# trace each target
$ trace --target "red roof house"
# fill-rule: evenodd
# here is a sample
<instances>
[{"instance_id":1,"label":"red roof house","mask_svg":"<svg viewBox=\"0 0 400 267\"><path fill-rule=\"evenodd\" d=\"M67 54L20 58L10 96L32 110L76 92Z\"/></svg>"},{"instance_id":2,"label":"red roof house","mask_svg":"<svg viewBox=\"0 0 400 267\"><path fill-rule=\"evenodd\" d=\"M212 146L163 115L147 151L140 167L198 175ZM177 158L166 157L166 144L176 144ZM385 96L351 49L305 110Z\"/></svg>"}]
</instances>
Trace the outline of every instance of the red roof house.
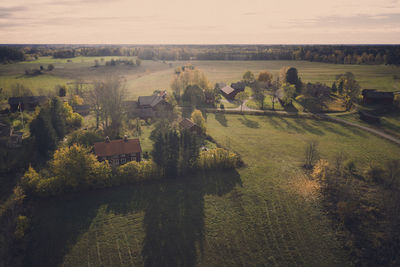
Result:
<instances>
[{"instance_id":1,"label":"red roof house","mask_svg":"<svg viewBox=\"0 0 400 267\"><path fill-rule=\"evenodd\" d=\"M135 161L139 162L141 159L141 152L142 152L140 143L139 139L129 139L126 137L123 139L115 140L111 140L107 137L104 142L98 142L94 144L94 151L100 162L101 161L108 160L112 166L118 166L130 161Z\"/></svg>"}]
</instances>

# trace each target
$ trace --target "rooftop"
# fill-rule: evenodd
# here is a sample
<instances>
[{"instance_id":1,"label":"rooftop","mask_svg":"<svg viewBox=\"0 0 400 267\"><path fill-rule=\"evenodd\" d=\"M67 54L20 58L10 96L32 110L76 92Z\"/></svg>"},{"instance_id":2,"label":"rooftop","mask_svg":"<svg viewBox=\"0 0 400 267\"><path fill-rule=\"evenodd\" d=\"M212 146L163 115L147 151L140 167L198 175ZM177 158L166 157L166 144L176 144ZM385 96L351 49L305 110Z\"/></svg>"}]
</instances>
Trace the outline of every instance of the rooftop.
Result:
<instances>
[{"instance_id":1,"label":"rooftop","mask_svg":"<svg viewBox=\"0 0 400 267\"><path fill-rule=\"evenodd\" d=\"M138 153L142 151L141 148L139 139L119 139L117 140L113 140L108 142L106 141L102 142L98 142L94 144L94 150L96 155L102 157L107 156L111 156L123 154Z\"/></svg>"},{"instance_id":2,"label":"rooftop","mask_svg":"<svg viewBox=\"0 0 400 267\"><path fill-rule=\"evenodd\" d=\"M138 101L139 105L142 106L149 106L154 107L163 100L163 97L158 95L154 95L150 96L139 96Z\"/></svg>"},{"instance_id":3,"label":"rooftop","mask_svg":"<svg viewBox=\"0 0 400 267\"><path fill-rule=\"evenodd\" d=\"M193 127L195 125L196 125L194 122L187 118L185 118L181 120L179 124L181 127L185 129Z\"/></svg>"},{"instance_id":4,"label":"rooftop","mask_svg":"<svg viewBox=\"0 0 400 267\"><path fill-rule=\"evenodd\" d=\"M232 87L228 85L224 87L220 90L223 92L228 95L235 91L236 90L232 88Z\"/></svg>"}]
</instances>

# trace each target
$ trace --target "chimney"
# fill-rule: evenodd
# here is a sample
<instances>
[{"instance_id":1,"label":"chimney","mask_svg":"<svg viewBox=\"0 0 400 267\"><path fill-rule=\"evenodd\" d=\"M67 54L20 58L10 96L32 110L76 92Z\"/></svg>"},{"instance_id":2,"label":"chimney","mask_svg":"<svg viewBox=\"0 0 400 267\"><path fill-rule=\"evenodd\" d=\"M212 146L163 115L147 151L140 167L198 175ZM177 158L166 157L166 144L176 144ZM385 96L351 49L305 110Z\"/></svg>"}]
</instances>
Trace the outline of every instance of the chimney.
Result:
<instances>
[{"instance_id":1,"label":"chimney","mask_svg":"<svg viewBox=\"0 0 400 267\"><path fill-rule=\"evenodd\" d=\"M128 142L128 136L126 135L124 135L124 139L123 137L124 142Z\"/></svg>"},{"instance_id":2,"label":"chimney","mask_svg":"<svg viewBox=\"0 0 400 267\"><path fill-rule=\"evenodd\" d=\"M106 135L105 142L108 143L110 142L110 138L107 136Z\"/></svg>"}]
</instances>

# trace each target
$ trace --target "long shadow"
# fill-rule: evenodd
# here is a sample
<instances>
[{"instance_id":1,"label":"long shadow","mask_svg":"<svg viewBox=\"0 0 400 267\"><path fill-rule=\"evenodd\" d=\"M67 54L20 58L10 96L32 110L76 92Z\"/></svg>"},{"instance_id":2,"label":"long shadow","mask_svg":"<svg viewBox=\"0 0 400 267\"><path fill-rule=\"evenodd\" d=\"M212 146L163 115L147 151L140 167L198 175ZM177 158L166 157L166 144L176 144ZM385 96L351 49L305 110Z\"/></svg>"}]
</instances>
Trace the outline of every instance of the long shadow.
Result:
<instances>
[{"instance_id":1,"label":"long shadow","mask_svg":"<svg viewBox=\"0 0 400 267\"><path fill-rule=\"evenodd\" d=\"M239 120L241 123L247 127L252 128L259 128L259 123L256 121L251 120L246 117L247 116L242 116Z\"/></svg>"},{"instance_id":2,"label":"long shadow","mask_svg":"<svg viewBox=\"0 0 400 267\"><path fill-rule=\"evenodd\" d=\"M298 111L298 109L291 103L284 105L282 101L281 104L285 111L288 112L297 113Z\"/></svg>"},{"instance_id":3,"label":"long shadow","mask_svg":"<svg viewBox=\"0 0 400 267\"><path fill-rule=\"evenodd\" d=\"M324 130L326 130L338 135L348 137L350 136L346 133L342 131L338 130L338 129L331 126L331 123L325 121L319 120L317 120L316 123L317 123L322 126L323 126Z\"/></svg>"},{"instance_id":4,"label":"long shadow","mask_svg":"<svg viewBox=\"0 0 400 267\"><path fill-rule=\"evenodd\" d=\"M295 123L299 125L304 131L317 135L321 135L319 136L325 135L325 133L312 125L313 124L308 123L306 119L294 119Z\"/></svg>"},{"instance_id":5,"label":"long shadow","mask_svg":"<svg viewBox=\"0 0 400 267\"><path fill-rule=\"evenodd\" d=\"M221 112L217 112L216 114L215 112L215 118L222 126L226 127L228 126L227 121L225 114Z\"/></svg>"},{"instance_id":6,"label":"long shadow","mask_svg":"<svg viewBox=\"0 0 400 267\"><path fill-rule=\"evenodd\" d=\"M229 192L237 185L241 186L240 176L236 170L224 170L204 173L171 180L157 181L145 184L140 184L104 190L100 190L77 194L71 194L62 198L38 201L35 205L34 216L32 223L34 228L24 264L26 266L56 266L62 264L65 257L83 234L87 233L92 224L102 225L106 222L97 219L99 210L106 209L105 213L119 214L123 215L141 211L145 213L143 223L145 234L143 245L141 252L142 260L140 265L151 266L195 266L198 254L202 252L204 236L204 196L208 194L221 196ZM112 254L109 258L103 256L103 263L115 264L111 258L119 257ZM97 237L87 246L96 246Z\"/></svg>"},{"instance_id":7,"label":"long shadow","mask_svg":"<svg viewBox=\"0 0 400 267\"><path fill-rule=\"evenodd\" d=\"M270 124L276 129L280 131L286 130L285 129L278 121L274 119L274 116L270 116L266 115L267 116L261 116L263 119L264 120Z\"/></svg>"},{"instance_id":8,"label":"long shadow","mask_svg":"<svg viewBox=\"0 0 400 267\"><path fill-rule=\"evenodd\" d=\"M281 121L282 123L286 124L286 130L292 130L298 133L305 133L305 130L302 129L296 126L288 120L287 119L287 118L282 117L278 117ZM296 121L299 119L294 119L294 121Z\"/></svg>"}]
</instances>

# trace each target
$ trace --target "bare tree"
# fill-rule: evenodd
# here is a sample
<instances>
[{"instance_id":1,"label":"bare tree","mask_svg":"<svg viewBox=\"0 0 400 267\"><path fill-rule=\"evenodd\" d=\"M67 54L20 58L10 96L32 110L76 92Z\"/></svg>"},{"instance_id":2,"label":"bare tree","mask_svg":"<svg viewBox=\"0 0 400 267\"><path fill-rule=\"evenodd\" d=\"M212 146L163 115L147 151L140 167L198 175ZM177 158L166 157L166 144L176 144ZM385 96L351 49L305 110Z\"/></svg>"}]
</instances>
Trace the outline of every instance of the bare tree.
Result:
<instances>
[{"instance_id":1,"label":"bare tree","mask_svg":"<svg viewBox=\"0 0 400 267\"><path fill-rule=\"evenodd\" d=\"M319 157L318 146L318 142L314 140L312 140L308 142L305 149L305 162L304 167L308 169L311 169L316 161L317 161Z\"/></svg>"},{"instance_id":2,"label":"bare tree","mask_svg":"<svg viewBox=\"0 0 400 267\"><path fill-rule=\"evenodd\" d=\"M125 81L118 77L110 76L104 80L95 82L94 85L93 90L90 91L89 96L92 107L95 112L96 116L96 127L98 128L101 121L103 128L109 135L114 136L118 136L122 121L123 115L123 107L122 103L127 94L126 86L125 85Z\"/></svg>"}]
</instances>

